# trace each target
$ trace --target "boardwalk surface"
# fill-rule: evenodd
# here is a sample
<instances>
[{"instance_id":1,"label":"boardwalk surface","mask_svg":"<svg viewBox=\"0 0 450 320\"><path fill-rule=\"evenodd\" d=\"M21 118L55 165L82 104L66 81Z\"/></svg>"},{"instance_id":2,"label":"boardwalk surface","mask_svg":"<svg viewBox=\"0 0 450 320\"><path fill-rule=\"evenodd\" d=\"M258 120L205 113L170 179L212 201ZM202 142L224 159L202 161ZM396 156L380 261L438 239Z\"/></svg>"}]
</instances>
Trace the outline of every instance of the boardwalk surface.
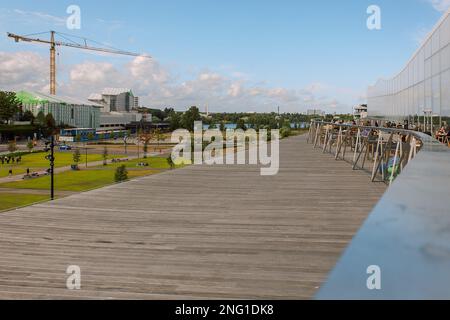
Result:
<instances>
[{"instance_id":1,"label":"boardwalk surface","mask_svg":"<svg viewBox=\"0 0 450 320\"><path fill-rule=\"evenodd\" d=\"M73 196L60 200L0 214L0 298L22 299L27 298L102 298L175 299L218 298L297 299L312 298L347 245L385 189L383 185L370 183L367 173L351 170L350 165L312 148L302 136L281 141L281 169L277 176L261 177L257 166L192 166ZM82 274L80 291L66 290L66 268L70 265L80 265Z\"/></svg>"}]
</instances>

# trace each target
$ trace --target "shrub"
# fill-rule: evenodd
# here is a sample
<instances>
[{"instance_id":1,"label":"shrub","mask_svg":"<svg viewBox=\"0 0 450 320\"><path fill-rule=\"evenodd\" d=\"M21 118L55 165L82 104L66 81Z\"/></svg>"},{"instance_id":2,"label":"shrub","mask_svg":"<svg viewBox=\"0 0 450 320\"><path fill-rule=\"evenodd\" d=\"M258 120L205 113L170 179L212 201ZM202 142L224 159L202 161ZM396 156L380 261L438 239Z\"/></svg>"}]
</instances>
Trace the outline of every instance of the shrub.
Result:
<instances>
[{"instance_id":1,"label":"shrub","mask_svg":"<svg viewBox=\"0 0 450 320\"><path fill-rule=\"evenodd\" d=\"M286 127L283 127L280 131L280 135L281 139L289 137L291 134L291 129Z\"/></svg>"},{"instance_id":2,"label":"shrub","mask_svg":"<svg viewBox=\"0 0 450 320\"><path fill-rule=\"evenodd\" d=\"M125 166L126 165L123 165L116 168L115 177L115 182L119 183L124 181L128 180L128 172Z\"/></svg>"},{"instance_id":3,"label":"shrub","mask_svg":"<svg viewBox=\"0 0 450 320\"><path fill-rule=\"evenodd\" d=\"M8 151L11 153L15 152L17 150L17 146L15 141L10 141L8 144Z\"/></svg>"},{"instance_id":4,"label":"shrub","mask_svg":"<svg viewBox=\"0 0 450 320\"><path fill-rule=\"evenodd\" d=\"M73 159L74 165L76 165L77 166L81 159L81 154L79 149L77 147L74 151L73 155Z\"/></svg>"}]
</instances>

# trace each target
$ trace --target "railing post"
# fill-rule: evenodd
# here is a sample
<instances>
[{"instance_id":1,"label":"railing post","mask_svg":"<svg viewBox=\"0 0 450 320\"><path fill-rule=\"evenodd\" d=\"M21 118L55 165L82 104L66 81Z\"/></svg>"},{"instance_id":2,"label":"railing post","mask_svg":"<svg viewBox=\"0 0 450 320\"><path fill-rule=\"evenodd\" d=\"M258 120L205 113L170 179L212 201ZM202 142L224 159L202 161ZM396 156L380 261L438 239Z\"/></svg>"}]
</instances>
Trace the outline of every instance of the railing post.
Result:
<instances>
[{"instance_id":1,"label":"railing post","mask_svg":"<svg viewBox=\"0 0 450 320\"><path fill-rule=\"evenodd\" d=\"M320 134L322 129L321 128L321 124L319 123L317 124L316 135L314 143L314 148L316 148L318 143L320 139Z\"/></svg>"},{"instance_id":2,"label":"railing post","mask_svg":"<svg viewBox=\"0 0 450 320\"><path fill-rule=\"evenodd\" d=\"M325 153L328 141L329 128L328 124L325 132L325 134L323 148L323 153Z\"/></svg>"},{"instance_id":3,"label":"railing post","mask_svg":"<svg viewBox=\"0 0 450 320\"><path fill-rule=\"evenodd\" d=\"M356 138L354 154L353 159L353 165L355 166L356 163L357 153L359 150L361 146L360 143L361 135L361 131L359 127L358 129Z\"/></svg>"}]
</instances>

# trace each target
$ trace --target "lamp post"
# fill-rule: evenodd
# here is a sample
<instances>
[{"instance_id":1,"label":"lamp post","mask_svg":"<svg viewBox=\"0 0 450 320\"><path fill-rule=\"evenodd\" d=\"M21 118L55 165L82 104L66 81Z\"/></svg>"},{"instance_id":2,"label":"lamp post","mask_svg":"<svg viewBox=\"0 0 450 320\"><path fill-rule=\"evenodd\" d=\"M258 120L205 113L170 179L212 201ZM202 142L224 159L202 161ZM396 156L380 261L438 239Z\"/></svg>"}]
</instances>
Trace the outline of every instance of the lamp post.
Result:
<instances>
[{"instance_id":1,"label":"lamp post","mask_svg":"<svg viewBox=\"0 0 450 320\"><path fill-rule=\"evenodd\" d=\"M54 160L55 162L54 151L55 143L54 139L54 135L52 135L50 141L46 142L46 146L44 150L46 152L50 152L50 154L45 157L46 159L50 161L50 169L51 181L50 190L51 200L54 200Z\"/></svg>"}]
</instances>

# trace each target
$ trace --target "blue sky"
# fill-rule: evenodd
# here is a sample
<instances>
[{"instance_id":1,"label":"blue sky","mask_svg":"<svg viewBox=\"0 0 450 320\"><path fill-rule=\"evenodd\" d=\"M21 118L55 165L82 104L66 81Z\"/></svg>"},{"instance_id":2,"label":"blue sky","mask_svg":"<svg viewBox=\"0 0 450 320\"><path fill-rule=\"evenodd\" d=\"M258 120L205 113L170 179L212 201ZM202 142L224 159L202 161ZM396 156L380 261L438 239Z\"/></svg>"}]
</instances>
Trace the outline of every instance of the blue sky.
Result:
<instances>
[{"instance_id":1,"label":"blue sky","mask_svg":"<svg viewBox=\"0 0 450 320\"><path fill-rule=\"evenodd\" d=\"M149 61L127 57L99 55L61 47L58 59L58 93L85 96L105 86L129 86L142 98L143 104L153 107L175 106L180 111L190 105L208 106L215 111L273 111L279 105L283 111L303 111L312 107L341 112L350 112L352 105L363 102L366 88L380 77L388 77L399 71L419 45L420 41L439 19L450 0L365 0L279 1L255 0L129 1L8 1L0 0L0 87L14 89L48 90L48 47L25 44L16 44L5 36L6 31L23 34L53 30L89 38L126 50L151 54L155 60ZM380 6L382 17L382 30L372 32L366 28L367 7L373 4ZM66 8L74 3L81 8L81 30L67 30L65 26Z\"/></svg>"}]
</instances>

